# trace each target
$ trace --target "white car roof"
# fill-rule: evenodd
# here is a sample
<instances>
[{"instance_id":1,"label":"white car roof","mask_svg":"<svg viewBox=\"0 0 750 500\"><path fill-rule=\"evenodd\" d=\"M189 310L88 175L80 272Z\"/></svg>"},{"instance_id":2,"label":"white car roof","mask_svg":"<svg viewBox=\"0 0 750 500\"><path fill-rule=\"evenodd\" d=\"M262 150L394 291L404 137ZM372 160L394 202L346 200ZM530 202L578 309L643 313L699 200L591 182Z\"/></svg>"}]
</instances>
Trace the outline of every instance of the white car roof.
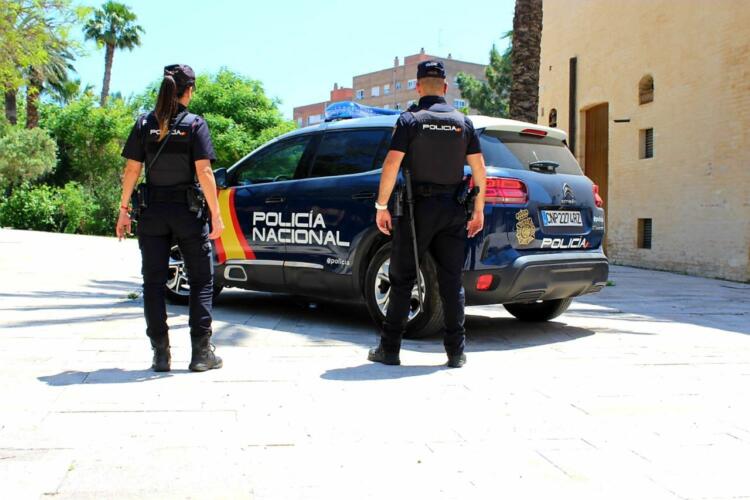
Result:
<instances>
[{"instance_id":1,"label":"white car roof","mask_svg":"<svg viewBox=\"0 0 750 500\"><path fill-rule=\"evenodd\" d=\"M306 133L329 130L380 127L394 127L399 115L385 115L381 116L341 120L330 122L326 122L298 129L283 135L279 139ZM502 118L498 118L481 115L470 115L469 117L474 125L475 129L483 129L514 132L519 132L529 128L546 132L548 136L564 141L567 137L566 132L560 129L519 121Z\"/></svg>"}]
</instances>

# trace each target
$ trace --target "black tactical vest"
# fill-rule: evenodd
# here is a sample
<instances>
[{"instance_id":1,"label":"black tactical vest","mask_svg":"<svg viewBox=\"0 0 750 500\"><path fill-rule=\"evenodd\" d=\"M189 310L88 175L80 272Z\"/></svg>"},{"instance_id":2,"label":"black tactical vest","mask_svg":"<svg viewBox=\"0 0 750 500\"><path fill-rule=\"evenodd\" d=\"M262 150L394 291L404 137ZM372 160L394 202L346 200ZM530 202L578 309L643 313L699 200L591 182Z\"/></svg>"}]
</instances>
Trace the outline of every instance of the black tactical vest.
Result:
<instances>
[{"instance_id":1,"label":"black tactical vest","mask_svg":"<svg viewBox=\"0 0 750 500\"><path fill-rule=\"evenodd\" d=\"M176 118L184 116L175 129L175 117L171 122L172 135L160 154L156 163L152 166L153 159L162 144L159 140L159 124L153 112L146 116L142 131L144 135L146 157L145 162L149 168L147 183L154 186L172 186L190 184L195 182L195 169L192 157L191 150L193 127L198 115L178 112Z\"/></svg>"},{"instance_id":2,"label":"black tactical vest","mask_svg":"<svg viewBox=\"0 0 750 500\"><path fill-rule=\"evenodd\" d=\"M449 111L434 111L430 109L419 109L412 112L417 124L416 137L411 141L407 155L412 174L412 178L415 183L456 184L463 180L466 154L468 143L464 115L453 108Z\"/></svg>"}]
</instances>

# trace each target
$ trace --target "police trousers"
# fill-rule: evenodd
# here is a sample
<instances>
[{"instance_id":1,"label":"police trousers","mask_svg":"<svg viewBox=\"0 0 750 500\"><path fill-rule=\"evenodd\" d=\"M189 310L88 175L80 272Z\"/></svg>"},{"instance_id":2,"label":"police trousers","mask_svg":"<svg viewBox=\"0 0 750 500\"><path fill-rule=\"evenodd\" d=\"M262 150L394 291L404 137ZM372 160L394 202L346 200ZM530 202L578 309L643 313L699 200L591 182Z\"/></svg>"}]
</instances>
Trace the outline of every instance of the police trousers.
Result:
<instances>
[{"instance_id":1,"label":"police trousers","mask_svg":"<svg viewBox=\"0 0 750 500\"><path fill-rule=\"evenodd\" d=\"M437 278L444 315L444 343L447 354L452 355L463 353L465 344L464 313L465 298L462 283L462 274L465 255L465 246L467 235L465 209L455 200L455 195L446 193L416 199L414 208L417 242L420 262L424 262L425 253L429 251L437 267ZM408 319L413 288L416 281L416 270L408 211L406 206L404 216L394 220L389 276L391 285L389 303L382 331L381 344L386 352L398 352Z\"/></svg>"},{"instance_id":2,"label":"police trousers","mask_svg":"<svg viewBox=\"0 0 750 500\"><path fill-rule=\"evenodd\" d=\"M210 336L212 320L213 278L213 267L211 245L208 238L209 231L207 223L193 212L189 211L186 203L152 202L141 214L137 229L138 241L142 256L144 312L147 326L147 335L154 341L164 341L168 336L168 330L165 297L165 288L167 281L171 278L169 264L171 248L175 241L179 247L187 273L190 291L189 302L189 324L191 336L195 339Z\"/></svg>"}]
</instances>

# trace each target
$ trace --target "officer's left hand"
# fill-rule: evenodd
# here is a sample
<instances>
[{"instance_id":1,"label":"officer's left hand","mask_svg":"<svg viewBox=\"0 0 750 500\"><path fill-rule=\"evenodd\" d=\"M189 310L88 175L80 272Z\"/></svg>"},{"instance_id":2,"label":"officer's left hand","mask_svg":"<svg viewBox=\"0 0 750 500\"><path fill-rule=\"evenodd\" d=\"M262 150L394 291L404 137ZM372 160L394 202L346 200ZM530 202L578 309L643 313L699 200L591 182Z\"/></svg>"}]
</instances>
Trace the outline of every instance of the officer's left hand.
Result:
<instances>
[{"instance_id":1,"label":"officer's left hand","mask_svg":"<svg viewBox=\"0 0 750 500\"><path fill-rule=\"evenodd\" d=\"M478 210L473 212L472 217L467 224L467 229L469 238L473 237L477 234L483 229L484 221L484 211Z\"/></svg>"},{"instance_id":2,"label":"officer's left hand","mask_svg":"<svg viewBox=\"0 0 750 500\"><path fill-rule=\"evenodd\" d=\"M379 230L383 233L387 235L391 234L392 225L392 221L391 216L388 210L377 210L376 215L376 223Z\"/></svg>"},{"instance_id":3,"label":"officer's left hand","mask_svg":"<svg viewBox=\"0 0 750 500\"><path fill-rule=\"evenodd\" d=\"M121 210L119 214L117 223L116 224L116 234L118 238L118 241L126 238L128 234L131 234L131 220L129 215L125 210Z\"/></svg>"}]
</instances>

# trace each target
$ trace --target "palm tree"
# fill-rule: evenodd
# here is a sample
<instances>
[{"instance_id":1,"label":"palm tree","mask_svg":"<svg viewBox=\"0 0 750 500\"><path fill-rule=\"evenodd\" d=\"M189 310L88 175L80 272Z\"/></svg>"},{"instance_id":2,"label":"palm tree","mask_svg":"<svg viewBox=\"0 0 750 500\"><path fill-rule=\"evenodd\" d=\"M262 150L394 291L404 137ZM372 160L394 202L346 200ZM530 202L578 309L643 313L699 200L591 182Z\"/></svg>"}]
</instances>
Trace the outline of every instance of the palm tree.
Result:
<instances>
[{"instance_id":1,"label":"palm tree","mask_svg":"<svg viewBox=\"0 0 750 500\"><path fill-rule=\"evenodd\" d=\"M131 50L141 44L140 34L144 32L143 28L135 23L137 17L126 5L112 1L108 1L99 9L95 10L93 16L84 27L85 40L94 40L100 47L105 45L105 70L100 102L101 106L105 106L109 92L112 66L115 49L126 49Z\"/></svg>"},{"instance_id":2,"label":"palm tree","mask_svg":"<svg viewBox=\"0 0 750 500\"><path fill-rule=\"evenodd\" d=\"M513 27L513 46L511 55L512 77L509 110L510 118L535 123L537 122L541 39L543 14L542 0L516 0Z\"/></svg>"},{"instance_id":3,"label":"palm tree","mask_svg":"<svg viewBox=\"0 0 750 500\"><path fill-rule=\"evenodd\" d=\"M47 55L46 63L28 68L26 104L26 128L36 128L39 122L38 101L41 94L46 89L45 84L48 88L59 89L68 81L68 71L74 71L72 63L75 57L68 43L59 39L48 42L46 49Z\"/></svg>"}]
</instances>

